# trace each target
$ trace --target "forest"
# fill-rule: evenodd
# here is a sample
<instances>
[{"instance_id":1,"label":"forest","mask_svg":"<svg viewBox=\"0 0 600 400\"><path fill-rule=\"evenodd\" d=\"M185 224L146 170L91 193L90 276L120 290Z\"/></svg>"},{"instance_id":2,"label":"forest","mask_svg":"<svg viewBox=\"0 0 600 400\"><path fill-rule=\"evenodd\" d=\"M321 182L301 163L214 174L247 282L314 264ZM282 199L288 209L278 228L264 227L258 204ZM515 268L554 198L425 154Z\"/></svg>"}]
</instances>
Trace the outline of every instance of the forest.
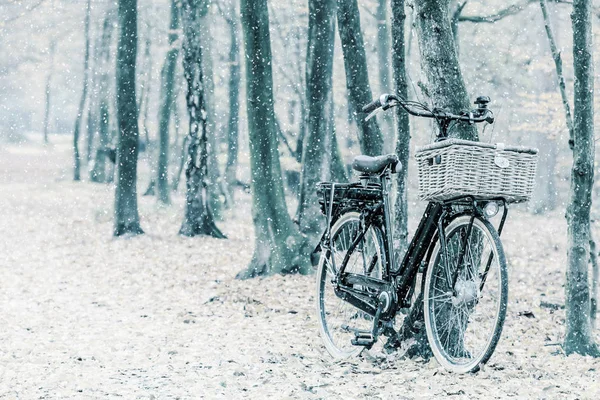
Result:
<instances>
[{"instance_id":1,"label":"forest","mask_svg":"<svg viewBox=\"0 0 600 400\"><path fill-rule=\"evenodd\" d=\"M501 399L505 398L592 399L599 398L600 330L598 322L600 185L595 183L599 93L600 1L587 0L0 0L0 399L67 398L132 398L155 399L235 398Z\"/></svg>"}]
</instances>

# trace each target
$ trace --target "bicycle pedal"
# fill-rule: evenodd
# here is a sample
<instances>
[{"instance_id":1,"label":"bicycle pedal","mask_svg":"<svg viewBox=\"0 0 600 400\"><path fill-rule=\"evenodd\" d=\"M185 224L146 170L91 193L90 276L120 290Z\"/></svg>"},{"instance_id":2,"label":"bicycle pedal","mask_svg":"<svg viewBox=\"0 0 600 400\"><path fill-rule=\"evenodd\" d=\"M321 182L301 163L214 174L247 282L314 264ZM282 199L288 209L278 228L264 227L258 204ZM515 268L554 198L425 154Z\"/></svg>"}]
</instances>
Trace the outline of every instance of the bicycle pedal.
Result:
<instances>
[{"instance_id":1,"label":"bicycle pedal","mask_svg":"<svg viewBox=\"0 0 600 400\"><path fill-rule=\"evenodd\" d=\"M362 332L356 334L355 338L351 340L352 345L359 346L363 346L369 348L377 341L371 333Z\"/></svg>"}]
</instances>

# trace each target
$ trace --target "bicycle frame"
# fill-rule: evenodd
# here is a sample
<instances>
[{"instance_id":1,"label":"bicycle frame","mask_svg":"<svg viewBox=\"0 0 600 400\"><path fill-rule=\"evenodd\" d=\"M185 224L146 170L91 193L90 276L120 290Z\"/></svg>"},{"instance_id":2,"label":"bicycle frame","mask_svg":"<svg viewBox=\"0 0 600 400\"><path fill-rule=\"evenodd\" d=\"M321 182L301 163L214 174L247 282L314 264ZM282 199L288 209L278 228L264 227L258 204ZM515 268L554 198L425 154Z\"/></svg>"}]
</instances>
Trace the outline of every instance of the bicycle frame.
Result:
<instances>
[{"instance_id":1,"label":"bicycle frame","mask_svg":"<svg viewBox=\"0 0 600 400\"><path fill-rule=\"evenodd\" d=\"M395 298L394 305L385 315L392 317L396 314L398 307L405 308L409 306L415 279L421 265L427 266L437 237L441 240L443 252L445 242L444 223L447 217L454 217L459 214L466 214L472 216L468 229L470 233L475 217L484 217L482 209L478 206L478 202L499 201L503 207L503 214L498 229L498 234L501 234L507 216L508 208L504 199L477 199L471 196L465 196L443 202L430 202L427 207L398 269L394 263L392 233L393 227L390 210L390 198L387 185L392 175L388 168L379 177L383 195L380 204L362 211L364 226L349 248L336 277L335 293L339 297L370 315L376 315L379 295L385 290ZM378 218L382 218L382 223L385 237L383 243L385 258L383 262L382 280L361 274L344 273L350 254L362 240L365 234ZM486 268L482 277L481 288L483 287L494 254L491 254L486 264ZM462 206L466 208L459 212L452 212L456 206ZM465 250L464 244L458 257L462 258ZM450 281L455 281L459 271L457 270ZM359 290L353 286L360 286Z\"/></svg>"}]
</instances>

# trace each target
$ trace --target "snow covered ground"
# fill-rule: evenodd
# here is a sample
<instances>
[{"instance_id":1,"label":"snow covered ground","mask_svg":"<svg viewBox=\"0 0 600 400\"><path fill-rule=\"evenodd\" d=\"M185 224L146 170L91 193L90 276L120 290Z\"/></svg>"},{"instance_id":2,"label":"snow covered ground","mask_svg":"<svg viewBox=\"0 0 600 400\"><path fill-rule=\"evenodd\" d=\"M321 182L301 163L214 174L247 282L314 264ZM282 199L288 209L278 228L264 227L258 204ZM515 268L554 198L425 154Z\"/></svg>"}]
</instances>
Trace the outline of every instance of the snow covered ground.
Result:
<instances>
[{"instance_id":1,"label":"snow covered ground","mask_svg":"<svg viewBox=\"0 0 600 400\"><path fill-rule=\"evenodd\" d=\"M129 239L111 238L114 187L83 182L72 183L67 137L53 138L54 146L45 147L35 141L22 145L2 145L0 156L0 399L116 398L135 399L255 398L358 399L501 398L600 399L600 361L577 356L565 357L558 346L564 333L564 311L540 307L541 302L564 304L566 225L562 211L545 218L515 211L507 224L504 244L509 258L510 298L508 315L500 344L486 369L476 375L455 375L446 372L433 360L426 363L371 354L342 363L333 363L322 346L314 313L314 276L281 276L245 281L234 281L233 276L248 264L254 246L248 194L239 193L236 209L227 212L225 221L218 224L230 239L184 238L177 235L182 216L182 198L176 196L173 207L159 208L152 197L140 197L140 212L145 235Z\"/></svg>"}]
</instances>

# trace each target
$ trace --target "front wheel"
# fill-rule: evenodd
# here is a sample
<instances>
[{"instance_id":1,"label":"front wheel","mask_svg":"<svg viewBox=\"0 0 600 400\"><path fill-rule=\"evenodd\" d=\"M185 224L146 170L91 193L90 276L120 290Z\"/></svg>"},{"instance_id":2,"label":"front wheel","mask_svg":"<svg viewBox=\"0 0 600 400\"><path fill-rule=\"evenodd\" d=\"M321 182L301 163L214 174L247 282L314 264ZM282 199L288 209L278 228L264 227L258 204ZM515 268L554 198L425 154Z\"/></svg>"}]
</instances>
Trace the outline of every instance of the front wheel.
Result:
<instances>
[{"instance_id":1,"label":"front wheel","mask_svg":"<svg viewBox=\"0 0 600 400\"><path fill-rule=\"evenodd\" d=\"M489 360L500 338L507 309L508 283L506 260L500 239L496 231L488 221L475 218L470 229L471 216L465 215L453 219L445 229L446 248L443 252L439 239L435 246L426 275L424 294L424 316L428 340L435 357L440 364L447 369L459 373L474 372Z\"/></svg>"}]
</instances>

